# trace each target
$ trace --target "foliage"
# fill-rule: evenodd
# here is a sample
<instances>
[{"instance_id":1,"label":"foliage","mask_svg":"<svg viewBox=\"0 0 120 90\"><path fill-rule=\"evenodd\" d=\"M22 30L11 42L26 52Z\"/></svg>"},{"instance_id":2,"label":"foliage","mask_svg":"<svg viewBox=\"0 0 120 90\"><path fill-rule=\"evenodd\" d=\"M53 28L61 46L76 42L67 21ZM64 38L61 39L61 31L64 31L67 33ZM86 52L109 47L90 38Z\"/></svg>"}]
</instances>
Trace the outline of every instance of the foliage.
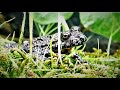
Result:
<instances>
[{"instance_id":1,"label":"foliage","mask_svg":"<svg viewBox=\"0 0 120 90\"><path fill-rule=\"evenodd\" d=\"M34 12L34 21L40 24L46 24L57 23L58 21L58 12ZM65 20L69 19L72 15L74 13L72 12L61 12L61 15L64 16Z\"/></svg>"},{"instance_id":2,"label":"foliage","mask_svg":"<svg viewBox=\"0 0 120 90\"><path fill-rule=\"evenodd\" d=\"M57 25L58 19L58 13L56 12L34 12L33 15L34 22L38 32L39 36L49 35L53 33L54 32L58 32L56 31L58 27L57 27L56 23ZM60 15L63 16L61 19L62 24L64 32L65 30L69 30L68 24L67 26L65 19L66 21L68 19L72 16L73 12L61 12Z\"/></svg>"},{"instance_id":3,"label":"foliage","mask_svg":"<svg viewBox=\"0 0 120 90\"><path fill-rule=\"evenodd\" d=\"M105 37L110 38L108 37L112 36L112 40L115 42L120 42L120 25L119 27L120 20L120 13L112 12L80 12L80 16L81 22L84 26L88 28L92 31L96 33L104 36Z\"/></svg>"},{"instance_id":4,"label":"foliage","mask_svg":"<svg viewBox=\"0 0 120 90\"><path fill-rule=\"evenodd\" d=\"M13 42L14 38L15 35L13 33L13 37L11 41L10 41L6 39L0 38L1 43L0 44L0 78L119 78L120 76L120 50L116 50L116 51L113 55L109 55L108 52L104 52L100 49L99 48L97 49L93 47L94 52L86 52L84 51L85 47L85 44L84 47L80 50L78 49L81 47L73 47L69 55L62 55L62 64L59 60L58 62L58 57L59 56L54 53L52 53L52 48L51 51L51 59L44 61L40 60L35 56L31 56L31 54L30 53L26 53L22 51L18 48L13 48L9 50L3 47L4 45L8 43ZM118 29L118 31L119 32L119 28L115 21L112 27L112 21L110 16L109 13L98 14L92 17L89 22L87 17L92 14L94 13L90 13L86 14L80 13L82 23L85 25L87 24L89 28L94 29L93 31L100 34L105 35L108 37L113 36L113 40L117 41L120 38L114 39L114 37L119 33L113 29ZM48 35L53 33L53 31L59 28L54 23L58 22L56 18L55 19L51 13L34 13L33 19L38 30L40 36L43 35ZM82 59L87 61L89 63L81 63L77 60L76 60L70 57L72 56L74 52L78 53L82 58ZM67 28L68 27L66 22L64 21L68 19L69 19L72 14L73 13L63 13L64 19L62 23L63 27ZM29 30L32 32L33 24L32 25L32 20L30 17L29 21L30 20L29 24L30 26ZM20 42L22 42L23 34L23 32L21 32L21 36ZM100 31L105 29L110 30L106 35L106 31ZM24 31L24 23L22 26L22 31ZM111 22L107 22L108 18L105 17L109 17L109 18ZM107 24L111 26L108 27L104 26ZM50 49L52 45L53 44L50 44ZM47 25L41 25L43 24L49 24ZM110 46L111 43L107 44ZM100 26L99 28L96 26ZM32 38L31 36L31 40L32 42ZM58 13L54 14L57 15L57 14ZM92 22L94 21L95 23Z\"/></svg>"}]
</instances>

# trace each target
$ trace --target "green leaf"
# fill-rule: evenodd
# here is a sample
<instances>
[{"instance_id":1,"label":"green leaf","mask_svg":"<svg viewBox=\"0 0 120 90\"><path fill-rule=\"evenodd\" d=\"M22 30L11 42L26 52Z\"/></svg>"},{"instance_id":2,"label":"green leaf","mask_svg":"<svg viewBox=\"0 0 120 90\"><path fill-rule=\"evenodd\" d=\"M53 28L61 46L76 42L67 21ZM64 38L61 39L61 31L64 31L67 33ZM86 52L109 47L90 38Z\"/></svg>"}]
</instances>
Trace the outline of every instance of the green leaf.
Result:
<instances>
[{"instance_id":1,"label":"green leaf","mask_svg":"<svg viewBox=\"0 0 120 90\"><path fill-rule=\"evenodd\" d=\"M114 42L120 42L120 24L119 26L120 22L120 13L112 12L80 12L80 16L81 22L85 27L90 29L92 31L98 34L103 35L103 36L108 38L112 35L113 36L112 39Z\"/></svg>"},{"instance_id":2,"label":"green leaf","mask_svg":"<svg viewBox=\"0 0 120 90\"><path fill-rule=\"evenodd\" d=\"M58 12L34 12L34 21L40 24L44 24L57 23L58 21ZM61 15L63 15L65 19L66 20L70 18L72 16L73 12L61 12Z\"/></svg>"}]
</instances>

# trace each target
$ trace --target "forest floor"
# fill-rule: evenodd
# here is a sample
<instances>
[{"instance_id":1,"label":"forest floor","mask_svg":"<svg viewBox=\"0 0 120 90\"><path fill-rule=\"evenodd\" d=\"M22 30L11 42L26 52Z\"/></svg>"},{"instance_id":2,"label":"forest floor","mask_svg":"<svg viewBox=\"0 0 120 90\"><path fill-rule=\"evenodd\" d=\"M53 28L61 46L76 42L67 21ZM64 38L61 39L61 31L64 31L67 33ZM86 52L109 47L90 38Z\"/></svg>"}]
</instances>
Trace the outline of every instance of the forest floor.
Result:
<instances>
[{"instance_id":1,"label":"forest floor","mask_svg":"<svg viewBox=\"0 0 120 90\"><path fill-rule=\"evenodd\" d=\"M0 78L119 78L120 76L120 50L116 50L116 51L113 55L109 55L105 52L101 52L103 51L100 49L93 48L94 52L87 52L79 50L77 50L77 52L82 58L82 59L87 61L89 63L80 63L80 62L70 58L69 55L65 55L65 57L62 61L62 63L58 63L56 57L54 57L50 60L43 61L39 60L36 60L28 54L26 54L20 50L16 48L12 49L9 51L4 48L3 45L6 44L7 40L0 38Z\"/></svg>"}]
</instances>

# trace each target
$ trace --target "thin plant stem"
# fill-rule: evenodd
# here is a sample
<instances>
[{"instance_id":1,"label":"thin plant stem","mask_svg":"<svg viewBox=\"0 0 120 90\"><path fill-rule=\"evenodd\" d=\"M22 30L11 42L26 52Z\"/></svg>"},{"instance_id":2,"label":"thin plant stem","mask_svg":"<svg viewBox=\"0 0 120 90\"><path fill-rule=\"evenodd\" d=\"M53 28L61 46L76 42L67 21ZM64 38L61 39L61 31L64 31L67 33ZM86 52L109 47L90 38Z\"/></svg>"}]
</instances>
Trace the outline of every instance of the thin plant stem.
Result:
<instances>
[{"instance_id":1,"label":"thin plant stem","mask_svg":"<svg viewBox=\"0 0 120 90\"><path fill-rule=\"evenodd\" d=\"M45 30L45 34L47 34L50 29L51 29L54 24L54 23L47 25L46 29Z\"/></svg>"},{"instance_id":2,"label":"thin plant stem","mask_svg":"<svg viewBox=\"0 0 120 90\"><path fill-rule=\"evenodd\" d=\"M56 27L52 29L47 33L45 34L49 35L59 27Z\"/></svg>"},{"instance_id":3,"label":"thin plant stem","mask_svg":"<svg viewBox=\"0 0 120 90\"><path fill-rule=\"evenodd\" d=\"M38 23L35 23L36 28L39 35L40 36L41 36L40 29L38 25Z\"/></svg>"},{"instance_id":4,"label":"thin plant stem","mask_svg":"<svg viewBox=\"0 0 120 90\"><path fill-rule=\"evenodd\" d=\"M38 25L44 37L45 33L43 29L40 24Z\"/></svg>"},{"instance_id":5,"label":"thin plant stem","mask_svg":"<svg viewBox=\"0 0 120 90\"><path fill-rule=\"evenodd\" d=\"M90 40L93 36L94 35L90 35L87 39L86 43L87 42L89 41L87 40ZM83 51L85 49L86 45L87 44L85 44L83 48L80 50Z\"/></svg>"},{"instance_id":6,"label":"thin plant stem","mask_svg":"<svg viewBox=\"0 0 120 90\"><path fill-rule=\"evenodd\" d=\"M0 23L0 27L1 27L5 24L15 19L15 17L13 17L13 18L9 20L4 22L1 24Z\"/></svg>"},{"instance_id":7,"label":"thin plant stem","mask_svg":"<svg viewBox=\"0 0 120 90\"><path fill-rule=\"evenodd\" d=\"M29 24L30 36L30 54L32 57L32 48L33 44L32 46L33 33L33 12L29 12Z\"/></svg>"},{"instance_id":8,"label":"thin plant stem","mask_svg":"<svg viewBox=\"0 0 120 90\"><path fill-rule=\"evenodd\" d=\"M61 18L62 18L59 12L58 13L58 61L59 59L62 65L61 52L61 41L60 43L61 39L61 37L60 39L61 35L61 29L60 31L61 27Z\"/></svg>"},{"instance_id":9,"label":"thin plant stem","mask_svg":"<svg viewBox=\"0 0 120 90\"><path fill-rule=\"evenodd\" d=\"M8 39L10 37L11 33L5 38Z\"/></svg>"},{"instance_id":10,"label":"thin plant stem","mask_svg":"<svg viewBox=\"0 0 120 90\"><path fill-rule=\"evenodd\" d=\"M98 45L98 49L99 51L99 39L97 38ZM98 56L99 56L99 52L98 51Z\"/></svg>"},{"instance_id":11,"label":"thin plant stem","mask_svg":"<svg viewBox=\"0 0 120 90\"><path fill-rule=\"evenodd\" d=\"M21 46L24 33L25 22L26 16L26 12L24 12L24 15L22 23L20 36L19 40L18 44L19 42L18 47L19 49L20 47Z\"/></svg>"},{"instance_id":12,"label":"thin plant stem","mask_svg":"<svg viewBox=\"0 0 120 90\"><path fill-rule=\"evenodd\" d=\"M13 35L11 41L13 41L15 36L15 32L14 30Z\"/></svg>"},{"instance_id":13,"label":"thin plant stem","mask_svg":"<svg viewBox=\"0 0 120 90\"><path fill-rule=\"evenodd\" d=\"M107 49L107 55L108 57L110 53L110 49L112 38L120 29L120 27L117 29L112 33L111 34L109 38Z\"/></svg>"},{"instance_id":14,"label":"thin plant stem","mask_svg":"<svg viewBox=\"0 0 120 90\"><path fill-rule=\"evenodd\" d=\"M112 34L109 38L107 50L107 55L108 57L110 53L110 49L112 38Z\"/></svg>"},{"instance_id":15,"label":"thin plant stem","mask_svg":"<svg viewBox=\"0 0 120 90\"><path fill-rule=\"evenodd\" d=\"M70 30L69 29L68 25L63 16L61 16L61 21L64 31Z\"/></svg>"}]
</instances>

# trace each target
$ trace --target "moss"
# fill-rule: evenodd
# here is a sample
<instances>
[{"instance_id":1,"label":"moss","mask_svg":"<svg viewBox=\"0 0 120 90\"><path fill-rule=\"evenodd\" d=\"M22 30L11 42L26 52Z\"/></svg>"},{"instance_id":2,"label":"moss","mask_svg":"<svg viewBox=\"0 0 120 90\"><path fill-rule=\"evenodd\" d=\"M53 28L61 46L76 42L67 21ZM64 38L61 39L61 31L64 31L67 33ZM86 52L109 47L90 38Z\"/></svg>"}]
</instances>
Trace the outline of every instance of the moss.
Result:
<instances>
[{"instance_id":1,"label":"moss","mask_svg":"<svg viewBox=\"0 0 120 90\"><path fill-rule=\"evenodd\" d=\"M56 57L55 59L53 55L53 60L47 60L43 61L39 60L35 60L35 57L32 57L28 55L30 54L26 54L22 51L16 48L14 48L8 51L3 46L2 48L3 43L2 41L2 45L0 47L0 77L3 78L45 78L43 77L50 78L106 78L110 77L115 78L119 78L120 76L120 53L118 49L115 53L115 54L107 56L106 52L102 52L101 50L96 50L98 49L94 48L94 52L90 53L81 51L83 52L77 51L81 53L78 53L83 57L81 58L85 60L89 63L79 63L68 55L65 55L65 58L63 58L62 64L58 62L57 63Z\"/></svg>"}]
</instances>

